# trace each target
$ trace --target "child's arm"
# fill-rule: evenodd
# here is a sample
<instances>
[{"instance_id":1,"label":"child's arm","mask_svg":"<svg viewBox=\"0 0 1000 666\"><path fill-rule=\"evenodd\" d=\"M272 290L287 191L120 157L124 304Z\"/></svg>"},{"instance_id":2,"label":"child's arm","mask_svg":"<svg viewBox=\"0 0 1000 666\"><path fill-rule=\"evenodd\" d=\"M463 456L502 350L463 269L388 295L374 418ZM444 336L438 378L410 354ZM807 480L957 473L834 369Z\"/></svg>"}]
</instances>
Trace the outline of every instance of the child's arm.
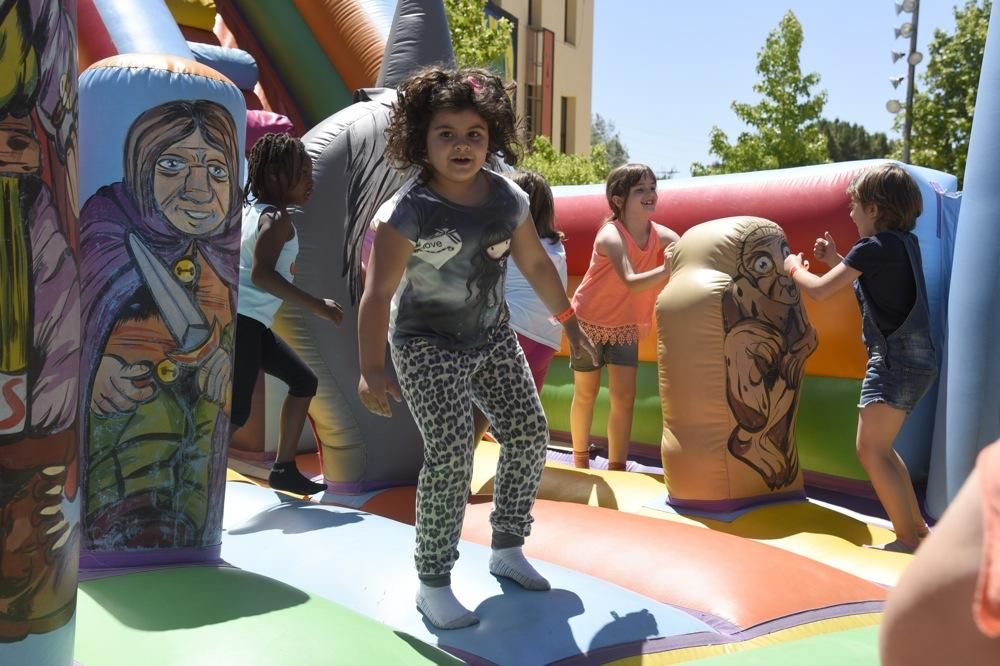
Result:
<instances>
[{"instance_id":1,"label":"child's arm","mask_svg":"<svg viewBox=\"0 0 1000 666\"><path fill-rule=\"evenodd\" d=\"M542 246L529 213L526 219L513 232L511 246L511 256L515 263L546 307L554 315L566 312L571 306L557 269ZM574 357L581 357L584 353L589 354L594 364L597 365L597 354L592 342L582 331L574 315L562 322Z\"/></svg>"},{"instance_id":2,"label":"child's arm","mask_svg":"<svg viewBox=\"0 0 1000 666\"><path fill-rule=\"evenodd\" d=\"M287 280L276 269L277 260L285 244L292 239L295 231L290 221L284 213L269 211L260 217L258 239L254 251L254 261L251 274L251 280L255 285L282 300L296 303L318 316L329 320L339 325L342 319L343 313L341 306L333 300L314 297Z\"/></svg>"},{"instance_id":3,"label":"child's arm","mask_svg":"<svg viewBox=\"0 0 1000 666\"><path fill-rule=\"evenodd\" d=\"M385 348L389 322L390 303L403 275L408 261L413 251L413 244L405 237L388 224L379 224L375 233L375 238L367 269L365 286L359 307L358 337L361 376L358 388L360 399L367 409L382 416L392 416L388 396L392 396L398 403L401 399L400 390L389 378L385 371Z\"/></svg>"},{"instance_id":4,"label":"child's arm","mask_svg":"<svg viewBox=\"0 0 1000 666\"><path fill-rule=\"evenodd\" d=\"M804 261L801 253L788 255L785 260L784 266L789 275L799 288L813 298L821 301L826 299L841 289L849 285L863 273L840 261L821 277L808 272L808 266Z\"/></svg>"},{"instance_id":5,"label":"child's arm","mask_svg":"<svg viewBox=\"0 0 1000 666\"><path fill-rule=\"evenodd\" d=\"M654 287L662 287L665 280L669 277L672 265L673 243L669 244L664 250L664 260L662 264L651 270L637 274L628 258L622 237L615 226L611 224L605 224L598 232L595 242L595 247L598 253L607 257L619 278L623 281L629 291L634 293L641 292Z\"/></svg>"}]
</instances>

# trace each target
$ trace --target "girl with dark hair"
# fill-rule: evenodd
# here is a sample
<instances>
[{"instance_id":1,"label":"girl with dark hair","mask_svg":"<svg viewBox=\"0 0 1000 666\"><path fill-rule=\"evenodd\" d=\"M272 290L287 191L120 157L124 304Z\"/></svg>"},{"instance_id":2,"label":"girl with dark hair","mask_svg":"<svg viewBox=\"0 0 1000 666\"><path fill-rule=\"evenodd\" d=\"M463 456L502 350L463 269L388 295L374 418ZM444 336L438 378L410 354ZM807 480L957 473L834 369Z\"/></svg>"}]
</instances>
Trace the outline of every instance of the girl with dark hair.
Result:
<instances>
[{"instance_id":1,"label":"girl with dark hair","mask_svg":"<svg viewBox=\"0 0 1000 666\"><path fill-rule=\"evenodd\" d=\"M415 604L433 625L446 630L478 623L478 618L455 598L450 584L471 478L473 455L473 404L490 419L502 450L495 483L491 572L533 590L549 590L549 584L524 557L521 547L530 530L531 512L545 460L549 429L524 356L509 325L503 287L508 252L548 308L564 326L574 354L591 353L593 348L577 323L556 270L541 245L530 217L528 196L507 179L483 168L489 153L500 154L511 164L517 161L516 123L512 103L501 80L486 71L431 68L417 73L401 85L388 133L387 155L400 167L419 166L422 174L399 197L392 215L377 227L359 312L360 398L371 412L390 415L388 397L405 397L424 439L424 464L418 479L416 515L416 564L420 585ZM391 327L391 355L401 386L397 387L386 374L384 341Z\"/></svg>"},{"instance_id":2,"label":"girl with dark hair","mask_svg":"<svg viewBox=\"0 0 1000 666\"><path fill-rule=\"evenodd\" d=\"M647 165L627 164L614 169L608 176L606 194L611 213L596 235L590 265L572 299L583 328L598 347L599 358L593 365L585 359L571 359L574 372L574 390L571 408L571 429L574 463L577 468L589 468L589 440L594 407L599 392L602 366L608 366L610 406L607 431L609 470L625 470L632 425L638 366L638 341L650 331L655 300L671 274L674 244L680 237L673 231L652 221L657 202L656 177Z\"/></svg>"},{"instance_id":3,"label":"girl with dark hair","mask_svg":"<svg viewBox=\"0 0 1000 666\"><path fill-rule=\"evenodd\" d=\"M323 492L327 486L307 479L296 469L295 454L310 403L317 390L317 379L314 373L270 327L282 301L295 303L339 326L343 314L341 306L333 300L313 297L293 284L294 262L298 252L298 237L287 208L304 204L313 191L312 162L300 140L284 134L269 133L260 138L252 147L248 163L248 181L244 194L248 205L244 208L240 258L238 314L235 341L235 361L231 423L239 429L249 417L251 399L260 369L284 381L289 388L281 410L277 455L268 480L272 488L307 495Z\"/></svg>"},{"instance_id":4,"label":"girl with dark hair","mask_svg":"<svg viewBox=\"0 0 1000 666\"><path fill-rule=\"evenodd\" d=\"M561 346L562 331L560 327L552 323L548 310L516 266L508 266L505 284L505 295L510 314L510 322L531 371L537 392L541 395L543 385L551 360ZM557 271L564 290L567 286L568 278L567 262L562 233L555 228L553 194L543 175L533 171L521 170L511 174L510 179L528 195L530 212L542 245ZM486 418L477 408L475 412L476 442L481 440L490 426Z\"/></svg>"}]
</instances>

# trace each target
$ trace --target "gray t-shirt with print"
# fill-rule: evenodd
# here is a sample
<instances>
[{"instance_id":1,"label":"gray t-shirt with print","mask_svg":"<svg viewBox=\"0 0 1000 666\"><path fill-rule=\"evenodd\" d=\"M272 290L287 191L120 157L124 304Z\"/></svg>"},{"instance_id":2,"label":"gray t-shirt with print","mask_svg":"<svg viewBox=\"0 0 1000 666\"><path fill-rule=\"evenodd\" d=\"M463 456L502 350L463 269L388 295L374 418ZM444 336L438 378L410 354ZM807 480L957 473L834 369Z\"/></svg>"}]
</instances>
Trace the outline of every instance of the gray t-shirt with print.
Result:
<instances>
[{"instance_id":1,"label":"gray t-shirt with print","mask_svg":"<svg viewBox=\"0 0 1000 666\"><path fill-rule=\"evenodd\" d=\"M414 244L414 250L407 264L402 283L396 294L391 325L393 345L400 346L411 339L420 338L447 349L470 349L486 344L496 326L506 325L509 317L504 297L506 269L512 235L516 227L526 219L529 209L528 196L512 182L495 173L484 170L490 184L490 193L484 205L471 207L448 201L431 190L426 184L415 182L399 198L394 210L386 222Z\"/></svg>"}]
</instances>

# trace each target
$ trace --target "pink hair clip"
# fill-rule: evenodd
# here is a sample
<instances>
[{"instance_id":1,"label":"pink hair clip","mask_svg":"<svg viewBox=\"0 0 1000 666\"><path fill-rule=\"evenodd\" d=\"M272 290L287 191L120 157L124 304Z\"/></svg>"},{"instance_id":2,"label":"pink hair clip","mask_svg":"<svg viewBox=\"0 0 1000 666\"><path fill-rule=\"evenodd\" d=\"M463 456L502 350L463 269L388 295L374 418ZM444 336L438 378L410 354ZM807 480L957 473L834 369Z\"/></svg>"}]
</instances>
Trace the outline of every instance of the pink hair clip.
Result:
<instances>
[{"instance_id":1,"label":"pink hair clip","mask_svg":"<svg viewBox=\"0 0 1000 666\"><path fill-rule=\"evenodd\" d=\"M466 77L466 81L476 95L481 91L483 85L482 81L479 78L472 75Z\"/></svg>"}]
</instances>

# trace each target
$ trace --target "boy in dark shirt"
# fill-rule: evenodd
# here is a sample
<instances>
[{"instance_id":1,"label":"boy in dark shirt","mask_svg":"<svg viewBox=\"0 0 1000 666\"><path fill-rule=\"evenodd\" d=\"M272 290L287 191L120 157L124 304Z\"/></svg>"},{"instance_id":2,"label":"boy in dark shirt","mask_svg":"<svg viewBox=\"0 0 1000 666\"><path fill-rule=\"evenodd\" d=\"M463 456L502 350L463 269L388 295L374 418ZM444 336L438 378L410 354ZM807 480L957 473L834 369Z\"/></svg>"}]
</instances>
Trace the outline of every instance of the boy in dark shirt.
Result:
<instances>
[{"instance_id":1,"label":"boy in dark shirt","mask_svg":"<svg viewBox=\"0 0 1000 666\"><path fill-rule=\"evenodd\" d=\"M928 533L905 465L892 446L906 416L929 389L937 376L937 359L930 335L929 311L919 245L912 231L922 210L922 196L914 180L897 164L884 164L869 168L857 176L847 190L851 200L850 215L861 237L846 256L840 256L829 232L814 242L815 257L831 267L822 277L810 274L800 252L785 259L785 269L802 290L820 301L852 283L862 312L862 337L869 354L859 402L859 423L855 450L892 522L897 538L890 549L912 552Z\"/></svg>"}]
</instances>

